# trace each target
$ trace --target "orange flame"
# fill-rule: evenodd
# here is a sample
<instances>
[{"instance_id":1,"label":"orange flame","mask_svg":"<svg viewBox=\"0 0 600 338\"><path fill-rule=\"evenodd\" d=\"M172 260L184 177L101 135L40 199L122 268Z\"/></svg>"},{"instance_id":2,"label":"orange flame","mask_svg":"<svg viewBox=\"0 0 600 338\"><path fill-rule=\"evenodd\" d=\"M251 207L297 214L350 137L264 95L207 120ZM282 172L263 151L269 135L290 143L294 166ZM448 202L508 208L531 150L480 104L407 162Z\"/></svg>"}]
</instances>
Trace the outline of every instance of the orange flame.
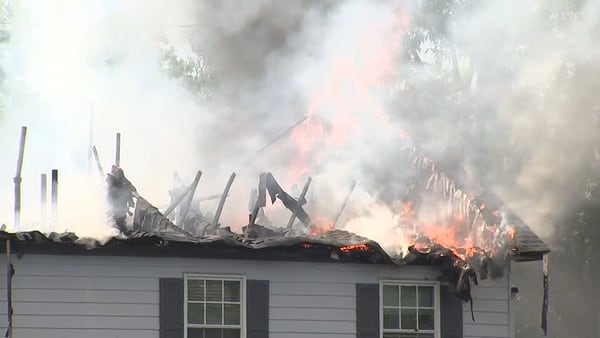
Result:
<instances>
[{"instance_id":1,"label":"orange flame","mask_svg":"<svg viewBox=\"0 0 600 338\"><path fill-rule=\"evenodd\" d=\"M352 251L371 251L371 247L365 244L354 244L356 245L351 245L340 247L340 250L343 252L348 253Z\"/></svg>"},{"instance_id":2,"label":"orange flame","mask_svg":"<svg viewBox=\"0 0 600 338\"><path fill-rule=\"evenodd\" d=\"M327 220L325 221L318 221L315 223L310 231L310 235L313 236L319 236L329 231L333 230L334 221L332 220Z\"/></svg>"},{"instance_id":3,"label":"orange flame","mask_svg":"<svg viewBox=\"0 0 600 338\"><path fill-rule=\"evenodd\" d=\"M380 27L375 23L358 31L355 40L358 47L353 55L339 55L331 61L330 72L322 87L317 90L306 112L312 118L294 130L290 138L296 154L291 164L290 182L297 182L300 177L307 174L314 167L318 165L325 150L338 147L347 147L350 137L361 137L364 131L360 128L366 118L389 128L388 122L384 117L385 110L380 99L376 96L376 91L392 74L393 64L400 53L402 38L408 26L408 12L392 7L395 17L395 25L388 27L389 31L382 34ZM381 41L382 35L385 40Z\"/></svg>"}]
</instances>

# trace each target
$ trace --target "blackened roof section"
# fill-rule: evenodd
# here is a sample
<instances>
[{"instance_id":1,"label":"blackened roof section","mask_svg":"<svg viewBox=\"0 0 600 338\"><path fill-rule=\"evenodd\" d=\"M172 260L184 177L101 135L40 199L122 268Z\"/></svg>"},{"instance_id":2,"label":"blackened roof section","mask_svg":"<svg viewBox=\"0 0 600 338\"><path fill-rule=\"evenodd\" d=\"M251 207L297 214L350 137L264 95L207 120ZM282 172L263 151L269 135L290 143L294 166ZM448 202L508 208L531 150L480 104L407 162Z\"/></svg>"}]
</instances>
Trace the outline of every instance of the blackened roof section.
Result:
<instances>
[{"instance_id":1,"label":"blackened roof section","mask_svg":"<svg viewBox=\"0 0 600 338\"><path fill-rule=\"evenodd\" d=\"M47 236L38 231L10 233L0 230L0 240L10 239L17 253L104 255L163 256L203 257L218 258L284 260L358 262L392 264L392 260L382 248L375 242L342 230L334 230L317 237L296 235L290 233L275 237L251 238L232 232L227 228L221 228L212 234L204 237L194 237L181 232L168 232L137 230L130 232L125 236L112 238L104 243L88 238L79 238L73 233L58 234L53 232Z\"/></svg>"}]
</instances>

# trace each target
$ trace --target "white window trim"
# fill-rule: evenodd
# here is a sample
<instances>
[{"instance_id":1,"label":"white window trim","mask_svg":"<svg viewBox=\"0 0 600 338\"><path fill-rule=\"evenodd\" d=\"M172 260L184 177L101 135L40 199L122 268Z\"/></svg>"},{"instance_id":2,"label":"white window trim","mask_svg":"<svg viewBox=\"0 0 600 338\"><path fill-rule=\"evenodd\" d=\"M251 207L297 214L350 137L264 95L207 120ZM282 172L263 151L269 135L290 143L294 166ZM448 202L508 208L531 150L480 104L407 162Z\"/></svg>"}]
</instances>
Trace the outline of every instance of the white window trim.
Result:
<instances>
[{"instance_id":1,"label":"white window trim","mask_svg":"<svg viewBox=\"0 0 600 338\"><path fill-rule=\"evenodd\" d=\"M441 338L441 322L440 315L441 311L440 306L440 283L437 281L397 280L385 279L387 280L379 280L379 318L380 338L383 338L384 331L383 324L383 286L386 285L415 286L434 286L434 338Z\"/></svg>"},{"instance_id":2,"label":"white window trim","mask_svg":"<svg viewBox=\"0 0 600 338\"><path fill-rule=\"evenodd\" d=\"M227 280L240 281L240 308L240 338L246 338L246 308L247 304L246 293L246 276L240 275L212 274L185 273L184 276L184 338L188 338L188 280L191 279L220 280ZM211 325L206 325L201 327L211 328ZM219 325L214 328L222 328L224 327Z\"/></svg>"}]
</instances>

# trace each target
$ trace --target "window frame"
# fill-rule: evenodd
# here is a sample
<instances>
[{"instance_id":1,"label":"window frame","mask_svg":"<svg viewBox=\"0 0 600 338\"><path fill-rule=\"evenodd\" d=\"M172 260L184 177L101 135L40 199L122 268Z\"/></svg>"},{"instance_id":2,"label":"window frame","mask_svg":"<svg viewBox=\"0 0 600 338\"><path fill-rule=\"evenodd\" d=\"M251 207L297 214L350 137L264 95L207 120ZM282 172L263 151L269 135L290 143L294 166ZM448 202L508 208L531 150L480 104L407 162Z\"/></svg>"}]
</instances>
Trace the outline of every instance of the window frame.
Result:
<instances>
[{"instance_id":1,"label":"window frame","mask_svg":"<svg viewBox=\"0 0 600 338\"><path fill-rule=\"evenodd\" d=\"M385 279L379 281L379 328L380 333L379 337L383 338L384 334L384 320L383 311L384 307L383 298L383 289L384 285L389 285L401 287L402 286L426 286L434 288L434 328L433 332L434 338L441 338L441 324L440 287L440 281L401 280ZM418 333L419 331L403 329L386 329L385 333ZM431 333L430 331L420 331L426 333ZM403 304L399 304L401 308ZM418 302L417 307L418 309Z\"/></svg>"},{"instance_id":2,"label":"window frame","mask_svg":"<svg viewBox=\"0 0 600 338\"><path fill-rule=\"evenodd\" d=\"M188 323L188 280L207 280L230 281L240 281L240 323L239 327L240 331L240 338L246 338L246 311L247 301L246 276L242 275L212 274L184 273L184 320L184 338L188 338L188 328L218 328L222 329L233 328L238 328L233 326L206 324L192 324Z\"/></svg>"}]
</instances>

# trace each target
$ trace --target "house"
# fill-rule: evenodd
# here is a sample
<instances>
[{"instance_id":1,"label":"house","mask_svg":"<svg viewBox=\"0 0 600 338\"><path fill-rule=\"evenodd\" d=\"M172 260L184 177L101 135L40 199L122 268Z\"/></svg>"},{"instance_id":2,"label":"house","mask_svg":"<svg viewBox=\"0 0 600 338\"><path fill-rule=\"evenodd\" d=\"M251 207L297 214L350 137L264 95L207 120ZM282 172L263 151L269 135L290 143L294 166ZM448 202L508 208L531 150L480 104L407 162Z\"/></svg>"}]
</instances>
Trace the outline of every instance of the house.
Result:
<instances>
[{"instance_id":1,"label":"house","mask_svg":"<svg viewBox=\"0 0 600 338\"><path fill-rule=\"evenodd\" d=\"M549 249L520 218L515 215L492 193L456 182L440 171L431 160L413 149L408 150L407 163L413 163L417 170L409 195L442 200L447 216L461 216L461 236L470 240L470 247L457 247L446 243L451 233L444 233L435 239L417 237L406 254L399 255L386 251L376 242L343 230L315 230L301 200L288 195L269 173L262 175L247 227L241 234L193 215L191 227L202 227L191 232L189 222L183 216L180 228L138 194L129 181L119 186L125 190L125 203L129 205L131 196L136 198L132 229L104 243L67 233L46 235L36 231L12 233L0 231L7 268L0 282L5 293L0 297L1 325L8 328L7 337L48 338L112 337L125 338L351 338L514 338L513 286L510 268L517 261L544 261ZM299 232L288 229L274 229L255 224L258 210L266 203L268 195L273 203L278 198L310 231ZM187 191L195 191L197 178ZM542 317L547 309L547 292ZM474 191L472 198L465 190Z\"/></svg>"},{"instance_id":2,"label":"house","mask_svg":"<svg viewBox=\"0 0 600 338\"><path fill-rule=\"evenodd\" d=\"M409 254L401 259L390 256L377 243L345 231L335 230L316 236L277 235L258 225L247 235L237 234L223 228L211 235L200 238L173 231L152 231L144 228L154 223L169 224L154 207L141 205L136 213L144 213L146 222L123 238L114 238L103 244L71 234L43 234L38 232L0 233L0 237L9 245L14 273L11 278L2 277L2 289L8 292L1 299L2 326L7 328L8 303L12 303L12 337L76 338L87 337L151 338L241 337L252 338L339 338L346 337L369 338L440 338L513 337L510 263L520 260L538 260L549 250L526 228L518 229L508 263L497 267L502 273L474 284L475 268L455 256L450 250L435 245L424 250L413 247Z\"/></svg>"}]
</instances>

